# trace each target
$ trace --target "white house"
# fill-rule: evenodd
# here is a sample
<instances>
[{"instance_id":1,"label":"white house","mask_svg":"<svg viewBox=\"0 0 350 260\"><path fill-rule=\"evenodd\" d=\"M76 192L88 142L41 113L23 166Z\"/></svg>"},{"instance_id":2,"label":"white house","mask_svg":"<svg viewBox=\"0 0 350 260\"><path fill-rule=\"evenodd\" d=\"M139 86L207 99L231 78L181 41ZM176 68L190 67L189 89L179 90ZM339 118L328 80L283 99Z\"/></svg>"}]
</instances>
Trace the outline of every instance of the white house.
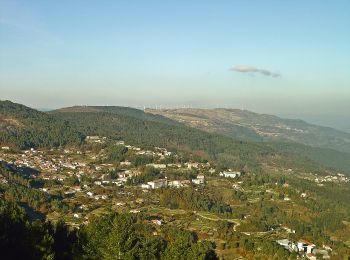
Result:
<instances>
[{"instance_id":1,"label":"white house","mask_svg":"<svg viewBox=\"0 0 350 260\"><path fill-rule=\"evenodd\" d=\"M239 177L241 176L241 172L235 171L223 171L225 172L220 172L220 174L219 175L226 178L234 178Z\"/></svg>"},{"instance_id":2,"label":"white house","mask_svg":"<svg viewBox=\"0 0 350 260\"><path fill-rule=\"evenodd\" d=\"M280 245L286 248L288 248L290 243L291 243L290 240L286 239L281 239L283 240L277 240L276 242Z\"/></svg>"},{"instance_id":3,"label":"white house","mask_svg":"<svg viewBox=\"0 0 350 260\"><path fill-rule=\"evenodd\" d=\"M156 180L146 183L153 189L155 189L165 187L167 186L167 180L165 179L158 179L160 180Z\"/></svg>"},{"instance_id":4,"label":"white house","mask_svg":"<svg viewBox=\"0 0 350 260\"><path fill-rule=\"evenodd\" d=\"M296 253L298 250L298 249L296 245L291 241L287 239L281 239L276 241L279 245L283 246L283 247L291 252L295 251Z\"/></svg>"},{"instance_id":5,"label":"white house","mask_svg":"<svg viewBox=\"0 0 350 260\"><path fill-rule=\"evenodd\" d=\"M315 248L317 246L308 241L304 240L299 240L297 244L297 245L299 252L307 252L305 253L309 254L313 253L313 251Z\"/></svg>"},{"instance_id":6,"label":"white house","mask_svg":"<svg viewBox=\"0 0 350 260\"><path fill-rule=\"evenodd\" d=\"M148 184L146 183L145 183L143 184L141 184L141 188L144 189L148 189L152 187Z\"/></svg>"},{"instance_id":7,"label":"white house","mask_svg":"<svg viewBox=\"0 0 350 260\"><path fill-rule=\"evenodd\" d=\"M154 167L156 169L165 169L166 168L166 164L158 164L150 163L152 164L147 164L147 166Z\"/></svg>"},{"instance_id":8,"label":"white house","mask_svg":"<svg viewBox=\"0 0 350 260\"><path fill-rule=\"evenodd\" d=\"M205 179L204 175L198 175L196 179L192 179L192 183L196 184L198 185L203 184L205 183Z\"/></svg>"},{"instance_id":9,"label":"white house","mask_svg":"<svg viewBox=\"0 0 350 260\"><path fill-rule=\"evenodd\" d=\"M181 181L179 180L173 180L175 181L170 181L168 182L168 186L173 187L179 188L182 187Z\"/></svg>"}]
</instances>

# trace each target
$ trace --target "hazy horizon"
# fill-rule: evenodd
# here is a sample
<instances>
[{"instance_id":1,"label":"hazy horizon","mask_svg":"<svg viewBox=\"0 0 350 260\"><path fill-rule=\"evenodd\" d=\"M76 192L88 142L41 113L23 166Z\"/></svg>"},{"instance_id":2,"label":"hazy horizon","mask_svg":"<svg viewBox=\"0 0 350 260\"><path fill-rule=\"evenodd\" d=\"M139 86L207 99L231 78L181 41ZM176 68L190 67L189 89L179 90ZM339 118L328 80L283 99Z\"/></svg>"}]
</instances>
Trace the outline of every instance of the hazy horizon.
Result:
<instances>
[{"instance_id":1,"label":"hazy horizon","mask_svg":"<svg viewBox=\"0 0 350 260\"><path fill-rule=\"evenodd\" d=\"M187 106L208 108L217 107L243 108L259 113L264 113L291 118L296 118L346 131L350 131L350 49L350 1L252 1L185 1L167 2L156 0L144 2L104 1L46 1L0 0L0 99L7 99L36 108L54 108L77 105L166 106L170 107Z\"/></svg>"},{"instance_id":2,"label":"hazy horizon","mask_svg":"<svg viewBox=\"0 0 350 260\"><path fill-rule=\"evenodd\" d=\"M277 114L269 112L259 111L243 107L215 106L194 106L190 104L179 104L171 106L167 106L155 104L147 104L141 105L133 104L135 105L117 104L106 104L98 103L96 104L70 104L66 106L48 107L42 107L33 105L23 104L41 111L46 112L57 109L73 106L119 106L130 107L138 109L148 108L157 109L169 109L186 108L209 109L242 109L261 114L268 114L277 116L286 119L298 119L306 121L308 123L315 124L321 126L329 127L345 132L350 133L350 122L348 116L331 117L319 115L317 116L313 115ZM9 101L15 102L13 99Z\"/></svg>"}]
</instances>

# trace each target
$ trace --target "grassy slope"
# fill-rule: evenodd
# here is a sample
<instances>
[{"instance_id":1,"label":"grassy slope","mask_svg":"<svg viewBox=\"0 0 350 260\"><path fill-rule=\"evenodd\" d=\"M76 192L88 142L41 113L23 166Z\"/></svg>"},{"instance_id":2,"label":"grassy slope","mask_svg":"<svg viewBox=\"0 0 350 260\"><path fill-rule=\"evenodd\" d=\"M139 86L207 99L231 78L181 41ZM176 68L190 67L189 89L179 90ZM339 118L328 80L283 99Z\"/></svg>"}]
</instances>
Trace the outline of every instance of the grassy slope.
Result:
<instances>
[{"instance_id":1,"label":"grassy slope","mask_svg":"<svg viewBox=\"0 0 350 260\"><path fill-rule=\"evenodd\" d=\"M148 110L154 114L159 114L194 127L210 132L218 133L243 140L256 141L262 141L260 140L271 141L295 142L316 147L329 148L343 152L350 153L350 134L332 128L313 125L301 120L287 119L283 119L276 116L254 113L246 110L230 109L171 109L169 110Z\"/></svg>"}]
</instances>

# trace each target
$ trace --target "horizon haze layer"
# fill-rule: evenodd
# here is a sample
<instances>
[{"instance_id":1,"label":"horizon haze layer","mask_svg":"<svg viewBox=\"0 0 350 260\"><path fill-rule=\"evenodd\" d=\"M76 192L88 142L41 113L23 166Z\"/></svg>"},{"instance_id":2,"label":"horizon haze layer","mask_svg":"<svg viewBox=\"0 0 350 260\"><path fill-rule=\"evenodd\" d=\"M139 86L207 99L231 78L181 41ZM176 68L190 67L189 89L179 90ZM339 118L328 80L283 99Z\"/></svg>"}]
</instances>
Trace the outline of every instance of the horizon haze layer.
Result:
<instances>
[{"instance_id":1,"label":"horizon haze layer","mask_svg":"<svg viewBox=\"0 0 350 260\"><path fill-rule=\"evenodd\" d=\"M184 1L168 2L153 0L143 3L119 1L58 1L0 0L0 91L2 99L7 99L34 107L62 107L77 104L116 104L124 106L158 106L229 107L243 108L258 112L298 118L346 130L350 130L350 89L350 75L348 71L350 64L350 1L336 1L256 1L252 2L240 1Z\"/></svg>"}]
</instances>

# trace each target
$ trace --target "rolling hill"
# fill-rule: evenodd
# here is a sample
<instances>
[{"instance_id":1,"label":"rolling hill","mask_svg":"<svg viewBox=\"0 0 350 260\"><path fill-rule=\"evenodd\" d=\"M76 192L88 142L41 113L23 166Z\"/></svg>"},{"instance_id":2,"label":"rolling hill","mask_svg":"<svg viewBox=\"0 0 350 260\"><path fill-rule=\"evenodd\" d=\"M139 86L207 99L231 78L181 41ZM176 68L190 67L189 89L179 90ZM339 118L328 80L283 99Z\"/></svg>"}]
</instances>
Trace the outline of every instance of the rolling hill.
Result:
<instances>
[{"instance_id":1,"label":"rolling hill","mask_svg":"<svg viewBox=\"0 0 350 260\"><path fill-rule=\"evenodd\" d=\"M263 164L277 164L281 167L296 168L324 172L329 168L350 173L350 154L329 149L312 147L291 142L276 142L244 141L236 139L231 136L203 131L172 120L161 115L155 115L134 109L122 107L72 107L49 112L42 112L17 104L7 101L0 101L0 143L7 144L20 148L41 147L53 147L69 145L81 145L86 135L93 135L106 136L113 140L123 140L128 143L145 147L159 146L179 151L190 156L197 156L215 161L219 167L228 167L253 171L260 171Z\"/></svg>"},{"instance_id":2,"label":"rolling hill","mask_svg":"<svg viewBox=\"0 0 350 260\"><path fill-rule=\"evenodd\" d=\"M292 163L287 166L292 167L303 161L305 167L305 157L308 162L308 169L316 169L320 165L349 173L350 171L350 154L338 151L328 148L319 148L293 142L289 140L261 142L262 138L249 131L245 131L245 127L239 130L246 138L241 142L238 137L234 135L226 135L219 131L210 131L213 133L208 133L208 131L198 130L192 125L185 126L181 121L177 124L161 115L154 117L150 113L146 113L140 110L122 107L72 107L53 111L53 113L65 120L75 123L80 131L88 135L97 134L127 141L140 145L154 145L198 152L218 161L223 161L224 164L229 161L238 167L242 167L248 163L251 166L258 165L267 160L272 161L275 155L282 155L283 158L293 158ZM217 123L223 120L218 116ZM310 162L314 162L318 165L316 165ZM85 126L90 122L88 127Z\"/></svg>"},{"instance_id":3,"label":"rolling hill","mask_svg":"<svg viewBox=\"0 0 350 260\"><path fill-rule=\"evenodd\" d=\"M0 144L4 144L19 148L40 147L55 147L73 144L78 145L84 140L85 136L79 132L68 122L64 120L58 119L53 116L19 104L13 103L9 101L0 101Z\"/></svg>"},{"instance_id":4,"label":"rolling hill","mask_svg":"<svg viewBox=\"0 0 350 260\"><path fill-rule=\"evenodd\" d=\"M185 124L189 126L213 133L219 133L237 139L253 141L266 141L293 142L308 145L314 147L318 147L337 150L343 152L350 153L350 134L339 131L331 128L314 125L301 120L283 119L276 116L254 113L246 110L232 109L168 109L164 110L147 110L149 113L161 115Z\"/></svg>"}]
</instances>

